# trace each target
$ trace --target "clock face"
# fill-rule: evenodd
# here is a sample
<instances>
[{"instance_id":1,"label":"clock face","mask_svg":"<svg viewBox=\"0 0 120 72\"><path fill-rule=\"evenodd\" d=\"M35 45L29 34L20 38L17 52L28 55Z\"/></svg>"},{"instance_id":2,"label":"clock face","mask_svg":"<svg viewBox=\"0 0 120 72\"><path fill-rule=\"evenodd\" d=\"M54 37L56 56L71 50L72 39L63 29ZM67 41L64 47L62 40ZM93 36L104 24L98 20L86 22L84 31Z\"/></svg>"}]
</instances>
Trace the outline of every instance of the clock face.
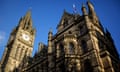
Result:
<instances>
[{"instance_id":1,"label":"clock face","mask_svg":"<svg viewBox=\"0 0 120 72\"><path fill-rule=\"evenodd\" d=\"M24 40L29 41L30 39L29 35L25 34L22 35L22 36Z\"/></svg>"}]
</instances>

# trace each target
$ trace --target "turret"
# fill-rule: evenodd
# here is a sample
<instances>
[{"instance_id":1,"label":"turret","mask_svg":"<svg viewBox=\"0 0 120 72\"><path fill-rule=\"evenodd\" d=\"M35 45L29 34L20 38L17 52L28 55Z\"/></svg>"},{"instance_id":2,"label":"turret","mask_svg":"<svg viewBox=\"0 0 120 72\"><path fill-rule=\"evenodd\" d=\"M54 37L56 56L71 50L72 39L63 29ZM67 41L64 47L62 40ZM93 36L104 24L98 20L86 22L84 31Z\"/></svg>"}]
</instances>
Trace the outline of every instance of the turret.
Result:
<instances>
[{"instance_id":1,"label":"turret","mask_svg":"<svg viewBox=\"0 0 120 72\"><path fill-rule=\"evenodd\" d=\"M82 9L83 15L88 15L86 8L84 4L82 4Z\"/></svg>"},{"instance_id":2,"label":"turret","mask_svg":"<svg viewBox=\"0 0 120 72\"><path fill-rule=\"evenodd\" d=\"M53 49L52 48L52 42L51 39L52 41L52 37L53 35L52 30L50 30L48 34L48 53L52 53Z\"/></svg>"},{"instance_id":3,"label":"turret","mask_svg":"<svg viewBox=\"0 0 120 72\"><path fill-rule=\"evenodd\" d=\"M82 8L83 16L85 20L86 24L89 30L90 28L90 22L86 8L84 4L82 4Z\"/></svg>"},{"instance_id":4,"label":"turret","mask_svg":"<svg viewBox=\"0 0 120 72\"><path fill-rule=\"evenodd\" d=\"M98 22L98 16L97 18L96 14L94 10L94 7L90 1L88 0L87 3L89 12L89 16L92 20L94 23Z\"/></svg>"},{"instance_id":5,"label":"turret","mask_svg":"<svg viewBox=\"0 0 120 72\"><path fill-rule=\"evenodd\" d=\"M51 29L48 34L48 68L49 66L48 70L51 72L55 72L54 71L53 69L55 65L54 62L54 56L53 49L52 40L53 34Z\"/></svg>"},{"instance_id":6,"label":"turret","mask_svg":"<svg viewBox=\"0 0 120 72\"><path fill-rule=\"evenodd\" d=\"M89 1L87 1L88 8L89 10L89 14L94 15L96 15L94 9L94 8L91 2Z\"/></svg>"}]
</instances>

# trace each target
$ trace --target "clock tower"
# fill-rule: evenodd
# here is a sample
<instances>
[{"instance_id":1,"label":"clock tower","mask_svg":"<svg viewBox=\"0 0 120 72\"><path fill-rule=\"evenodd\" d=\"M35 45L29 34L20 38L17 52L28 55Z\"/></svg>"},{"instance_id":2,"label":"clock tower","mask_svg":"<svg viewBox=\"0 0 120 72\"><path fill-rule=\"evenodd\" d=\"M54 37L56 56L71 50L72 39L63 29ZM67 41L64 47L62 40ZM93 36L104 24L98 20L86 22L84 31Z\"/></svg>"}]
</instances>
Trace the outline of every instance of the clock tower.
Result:
<instances>
[{"instance_id":1,"label":"clock tower","mask_svg":"<svg viewBox=\"0 0 120 72\"><path fill-rule=\"evenodd\" d=\"M28 11L26 15L20 19L18 26L16 26L13 30L10 35L10 37L7 44L5 49L4 52L1 62L1 66L2 72L12 72L15 68L19 68L18 67L21 63L24 57L30 57L32 55L33 47L34 43L35 33L36 32L32 25L31 12L32 11Z\"/></svg>"}]
</instances>

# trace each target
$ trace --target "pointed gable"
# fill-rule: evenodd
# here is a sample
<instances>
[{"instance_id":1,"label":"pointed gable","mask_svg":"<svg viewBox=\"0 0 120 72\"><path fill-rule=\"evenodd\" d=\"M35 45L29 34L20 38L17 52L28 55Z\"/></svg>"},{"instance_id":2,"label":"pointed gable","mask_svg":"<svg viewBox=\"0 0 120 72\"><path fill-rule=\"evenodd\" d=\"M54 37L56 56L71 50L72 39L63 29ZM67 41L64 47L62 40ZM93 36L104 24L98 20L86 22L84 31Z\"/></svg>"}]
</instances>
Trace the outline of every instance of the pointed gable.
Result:
<instances>
[{"instance_id":1,"label":"pointed gable","mask_svg":"<svg viewBox=\"0 0 120 72\"><path fill-rule=\"evenodd\" d=\"M58 31L63 28L65 27L63 26L66 26L68 22L68 20L70 20L73 16L74 18L74 15L69 13L64 10L64 12L60 21L57 27Z\"/></svg>"}]
</instances>

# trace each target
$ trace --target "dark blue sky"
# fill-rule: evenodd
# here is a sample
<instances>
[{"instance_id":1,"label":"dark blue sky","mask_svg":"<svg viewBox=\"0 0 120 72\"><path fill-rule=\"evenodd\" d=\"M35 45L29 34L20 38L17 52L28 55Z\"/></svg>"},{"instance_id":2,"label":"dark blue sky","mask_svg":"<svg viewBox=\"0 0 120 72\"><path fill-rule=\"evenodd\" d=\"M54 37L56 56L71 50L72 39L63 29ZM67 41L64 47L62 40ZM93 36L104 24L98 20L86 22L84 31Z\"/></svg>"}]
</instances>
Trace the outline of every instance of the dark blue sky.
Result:
<instances>
[{"instance_id":1,"label":"dark blue sky","mask_svg":"<svg viewBox=\"0 0 120 72\"><path fill-rule=\"evenodd\" d=\"M33 25L36 29L37 30L36 35L34 46L34 49L33 54L38 48L38 44L39 42L43 42L43 43L47 44L48 34L49 29L52 28L55 35L56 31L56 27L59 22L65 8L66 12L73 13L73 10L72 5L75 4L78 12L81 16L82 15L81 8L83 2L85 5L87 0L0 0L0 59L2 55L5 47L7 43L8 39L10 35L10 33L15 26L17 26L19 21L20 17L24 16L29 9L31 8L32 14ZM118 0L92 0L90 1L94 4L95 10L103 26L108 29L111 33L118 51L120 54L120 27L119 29L120 25L120 1Z\"/></svg>"}]
</instances>

